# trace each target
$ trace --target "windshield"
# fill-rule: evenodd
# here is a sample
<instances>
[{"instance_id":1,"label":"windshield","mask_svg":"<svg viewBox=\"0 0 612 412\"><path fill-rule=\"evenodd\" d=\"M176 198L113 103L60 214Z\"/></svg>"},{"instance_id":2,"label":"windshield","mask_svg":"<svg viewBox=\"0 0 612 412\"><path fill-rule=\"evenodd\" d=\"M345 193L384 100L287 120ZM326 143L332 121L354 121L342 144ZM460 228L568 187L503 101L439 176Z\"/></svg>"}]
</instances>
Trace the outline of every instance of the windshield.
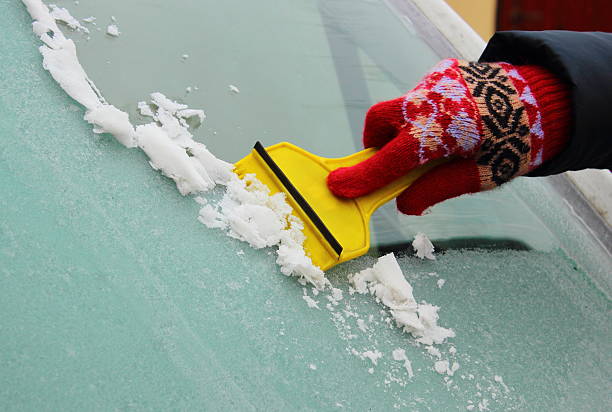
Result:
<instances>
[{"instance_id":1,"label":"windshield","mask_svg":"<svg viewBox=\"0 0 612 412\"><path fill-rule=\"evenodd\" d=\"M498 190L443 202L424 217L399 216L392 202L379 210L373 220L373 253L337 267L325 273L344 298L332 299L281 274L270 249L257 250L197 222L200 205L178 193L173 182L150 168L142 151L126 149L107 135L95 135L83 118L84 110L62 91L43 68L28 14L19 2L9 2L0 19L5 30L0 67L0 132L0 285L0 341L0 404L5 409L34 410L338 410L597 410L608 398L610 370L610 260L597 237L588 231L550 179L519 179ZM366 0L90 1L56 1L84 24L89 33L62 28L77 44L79 60L106 100L128 113L133 124L151 122L140 114L137 105L155 91L207 113L206 120L192 132L217 156L233 163L249 152L256 139L268 145L287 140L321 156L343 156L359 150L364 113L375 102L396 97L412 87L435 62L455 52L411 2ZM393 249L417 299L439 306L440 325L454 330L457 336L436 347L422 344L397 328L386 308L369 295L356 294L347 277L374 264L378 255ZM417 259L408 246L417 231L426 233L437 247L435 261ZM106 34L108 25L117 25L118 36ZM449 361L449 369L440 373L439 362Z\"/></svg>"}]
</instances>

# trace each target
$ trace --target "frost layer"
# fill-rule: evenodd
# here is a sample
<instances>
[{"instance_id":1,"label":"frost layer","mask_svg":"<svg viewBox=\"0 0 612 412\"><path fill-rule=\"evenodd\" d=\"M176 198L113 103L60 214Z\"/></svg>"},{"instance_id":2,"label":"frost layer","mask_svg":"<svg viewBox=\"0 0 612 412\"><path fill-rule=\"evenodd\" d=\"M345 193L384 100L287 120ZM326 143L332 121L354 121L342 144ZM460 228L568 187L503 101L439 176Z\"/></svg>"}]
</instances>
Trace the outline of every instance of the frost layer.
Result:
<instances>
[{"instance_id":1,"label":"frost layer","mask_svg":"<svg viewBox=\"0 0 612 412\"><path fill-rule=\"evenodd\" d=\"M451 329L443 328L437 324L439 307L424 302L419 304L414 298L412 286L406 280L393 253L391 253L379 258L376 264L372 267L355 274L349 275L349 281L357 292L363 294L368 292L373 295L383 304L388 307L398 327L412 334L418 342L426 345L439 344L443 343L447 338L454 337L456 333Z\"/></svg>"},{"instance_id":2,"label":"frost layer","mask_svg":"<svg viewBox=\"0 0 612 412\"><path fill-rule=\"evenodd\" d=\"M435 260L434 251L434 247L428 237L423 233L418 232L415 238L412 243L412 245L415 250L415 255L421 259L426 258L430 260Z\"/></svg>"}]
</instances>

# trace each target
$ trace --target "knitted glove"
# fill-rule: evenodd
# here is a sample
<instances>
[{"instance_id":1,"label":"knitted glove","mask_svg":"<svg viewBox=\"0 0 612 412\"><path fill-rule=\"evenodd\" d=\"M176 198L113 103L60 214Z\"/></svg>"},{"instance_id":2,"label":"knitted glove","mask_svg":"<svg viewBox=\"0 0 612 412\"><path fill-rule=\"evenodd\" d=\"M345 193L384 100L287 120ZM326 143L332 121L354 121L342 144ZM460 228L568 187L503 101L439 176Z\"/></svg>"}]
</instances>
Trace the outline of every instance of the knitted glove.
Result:
<instances>
[{"instance_id":1,"label":"knitted glove","mask_svg":"<svg viewBox=\"0 0 612 412\"><path fill-rule=\"evenodd\" d=\"M373 157L352 167L340 168L330 173L327 180L329 189L339 197L352 198L362 196L387 184L417 167L435 159L453 157L450 161L436 167L421 177L396 199L398 209L405 214L419 215L434 204L459 195L492 189L518 176L526 174L560 152L568 139L571 114L569 88L544 68L537 66L515 66L505 63L478 63L447 59L442 61L412 90L402 97L372 105L366 116L363 138L364 146L381 148Z\"/></svg>"}]
</instances>

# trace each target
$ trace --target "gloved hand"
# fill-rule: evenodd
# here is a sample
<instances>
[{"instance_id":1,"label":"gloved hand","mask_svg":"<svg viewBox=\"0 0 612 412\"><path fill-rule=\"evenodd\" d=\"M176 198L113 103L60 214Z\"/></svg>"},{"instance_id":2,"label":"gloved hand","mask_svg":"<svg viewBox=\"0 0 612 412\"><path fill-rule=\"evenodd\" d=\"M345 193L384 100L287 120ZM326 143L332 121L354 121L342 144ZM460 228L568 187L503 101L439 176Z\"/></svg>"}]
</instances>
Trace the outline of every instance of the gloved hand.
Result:
<instances>
[{"instance_id":1,"label":"gloved hand","mask_svg":"<svg viewBox=\"0 0 612 412\"><path fill-rule=\"evenodd\" d=\"M435 159L453 157L450 161L436 167L421 177L396 199L398 209L405 214L419 215L434 204L459 195L492 189L516 177L527 173L559 153L569 138L571 114L569 88L546 69L538 66L515 66L505 63L477 63L446 59L433 68L415 88L402 97L379 103L371 107L366 116L363 137L364 146L381 148L373 157L352 167L340 168L331 172L327 179L329 189L339 197L352 198L362 196L387 184L417 167Z\"/></svg>"}]
</instances>

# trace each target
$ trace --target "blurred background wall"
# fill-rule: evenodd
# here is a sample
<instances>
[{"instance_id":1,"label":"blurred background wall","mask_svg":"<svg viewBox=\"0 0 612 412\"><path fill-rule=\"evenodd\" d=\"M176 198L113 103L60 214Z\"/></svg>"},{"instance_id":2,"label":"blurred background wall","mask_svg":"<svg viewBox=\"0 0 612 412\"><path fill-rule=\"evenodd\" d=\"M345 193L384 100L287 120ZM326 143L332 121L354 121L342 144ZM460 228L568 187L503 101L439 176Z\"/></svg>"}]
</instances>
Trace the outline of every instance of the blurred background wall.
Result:
<instances>
[{"instance_id":1,"label":"blurred background wall","mask_svg":"<svg viewBox=\"0 0 612 412\"><path fill-rule=\"evenodd\" d=\"M484 40L488 40L496 30L544 30L553 29L587 31L603 31L612 32L612 0L587 0L583 1L569 0L446 0L449 5L466 20Z\"/></svg>"}]
</instances>

